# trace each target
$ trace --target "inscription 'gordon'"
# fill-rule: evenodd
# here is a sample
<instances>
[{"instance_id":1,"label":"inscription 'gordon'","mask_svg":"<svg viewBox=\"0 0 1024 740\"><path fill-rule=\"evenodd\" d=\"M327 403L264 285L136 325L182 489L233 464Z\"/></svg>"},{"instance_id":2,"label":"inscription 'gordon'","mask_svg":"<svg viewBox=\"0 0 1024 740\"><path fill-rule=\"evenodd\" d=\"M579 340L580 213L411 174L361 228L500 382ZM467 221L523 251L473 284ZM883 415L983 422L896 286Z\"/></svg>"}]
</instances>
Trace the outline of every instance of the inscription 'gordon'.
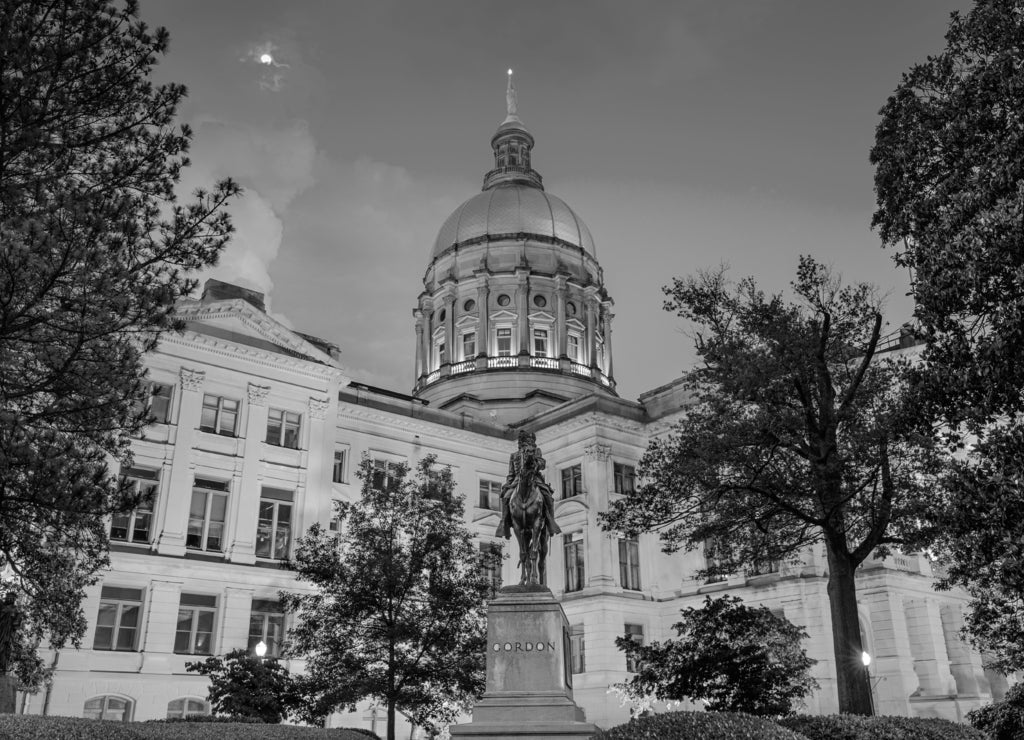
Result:
<instances>
[{"instance_id":1,"label":"inscription 'gordon'","mask_svg":"<svg viewBox=\"0 0 1024 740\"><path fill-rule=\"evenodd\" d=\"M494 652L534 652L555 651L555 646L553 642L528 642L506 642L504 643L494 642L492 648Z\"/></svg>"}]
</instances>

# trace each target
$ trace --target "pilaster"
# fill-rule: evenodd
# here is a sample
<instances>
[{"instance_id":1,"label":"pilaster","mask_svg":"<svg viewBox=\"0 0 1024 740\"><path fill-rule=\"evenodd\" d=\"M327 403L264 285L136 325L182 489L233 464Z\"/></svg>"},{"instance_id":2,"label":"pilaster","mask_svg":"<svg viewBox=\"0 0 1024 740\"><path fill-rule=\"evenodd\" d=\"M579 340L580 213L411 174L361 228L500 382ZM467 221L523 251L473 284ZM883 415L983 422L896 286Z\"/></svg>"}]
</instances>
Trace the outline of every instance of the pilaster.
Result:
<instances>
[{"instance_id":1,"label":"pilaster","mask_svg":"<svg viewBox=\"0 0 1024 740\"><path fill-rule=\"evenodd\" d=\"M516 321L520 355L529 355L529 335L530 331L528 315L529 268L519 267L515 272L517 283L516 300L517 314Z\"/></svg>"},{"instance_id":2,"label":"pilaster","mask_svg":"<svg viewBox=\"0 0 1024 740\"><path fill-rule=\"evenodd\" d=\"M493 353L490 347L489 316L489 284L486 272L477 270L477 290L478 326L478 356L487 356Z\"/></svg>"},{"instance_id":3,"label":"pilaster","mask_svg":"<svg viewBox=\"0 0 1024 740\"><path fill-rule=\"evenodd\" d=\"M240 477L236 476L229 498L229 518L232 522L228 529L227 559L233 562L251 564L255 562L255 540L262 475L260 462L264 446L267 426L267 414L266 399L271 390L269 386L261 386L250 382L248 386L248 407L246 417L244 452Z\"/></svg>"},{"instance_id":4,"label":"pilaster","mask_svg":"<svg viewBox=\"0 0 1024 740\"><path fill-rule=\"evenodd\" d=\"M582 469L583 480L588 503L587 516L586 549L586 575L588 587L604 587L615 586L617 564L615 560L616 540L603 531L597 519L599 512L607 511L609 503L610 477L609 471L611 447L600 443L594 443L584 448L584 459Z\"/></svg>"},{"instance_id":5,"label":"pilaster","mask_svg":"<svg viewBox=\"0 0 1024 740\"><path fill-rule=\"evenodd\" d=\"M914 659L914 670L919 679L922 696L946 696L956 693L956 683L950 671L950 661L947 654L938 604L933 599L908 599L905 603L907 626L911 651Z\"/></svg>"},{"instance_id":6,"label":"pilaster","mask_svg":"<svg viewBox=\"0 0 1024 740\"><path fill-rule=\"evenodd\" d=\"M194 473L192 455L199 429L202 407L202 391L205 379L205 371L187 368L180 368L180 404L176 442L173 448L173 457L170 468L169 482L166 487L167 494L158 502L159 511L156 517L163 523L156 545L156 551L163 555L180 556L185 553L185 539Z\"/></svg>"},{"instance_id":7,"label":"pilaster","mask_svg":"<svg viewBox=\"0 0 1024 740\"><path fill-rule=\"evenodd\" d=\"M222 597L220 625L218 639L214 647L217 653L225 653L235 649L243 649L247 647L249 630L249 624L254 590L249 588L229 586L224 589Z\"/></svg>"},{"instance_id":8,"label":"pilaster","mask_svg":"<svg viewBox=\"0 0 1024 740\"><path fill-rule=\"evenodd\" d=\"M566 309L567 295L567 274L560 273L555 275L556 323L554 357L559 358L566 354L567 340Z\"/></svg>"}]
</instances>

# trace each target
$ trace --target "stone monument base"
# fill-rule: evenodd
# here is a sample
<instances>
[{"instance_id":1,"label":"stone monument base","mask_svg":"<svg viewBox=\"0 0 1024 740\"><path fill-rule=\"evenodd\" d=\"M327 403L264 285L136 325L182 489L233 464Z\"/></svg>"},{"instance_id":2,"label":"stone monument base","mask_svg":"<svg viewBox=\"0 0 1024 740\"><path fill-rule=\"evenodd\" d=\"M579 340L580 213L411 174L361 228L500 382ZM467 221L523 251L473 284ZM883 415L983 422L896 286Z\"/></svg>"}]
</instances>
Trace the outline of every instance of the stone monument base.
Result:
<instances>
[{"instance_id":1,"label":"stone monument base","mask_svg":"<svg viewBox=\"0 0 1024 740\"><path fill-rule=\"evenodd\" d=\"M453 740L514 740L518 738L543 738L547 740L583 740L593 737L600 729L585 720L583 711L575 704L572 694L572 675L568 652L568 623L561 606L547 588L514 586L502 589L488 605L488 626L486 690L484 696L473 708L471 723L449 727Z\"/></svg>"}]
</instances>

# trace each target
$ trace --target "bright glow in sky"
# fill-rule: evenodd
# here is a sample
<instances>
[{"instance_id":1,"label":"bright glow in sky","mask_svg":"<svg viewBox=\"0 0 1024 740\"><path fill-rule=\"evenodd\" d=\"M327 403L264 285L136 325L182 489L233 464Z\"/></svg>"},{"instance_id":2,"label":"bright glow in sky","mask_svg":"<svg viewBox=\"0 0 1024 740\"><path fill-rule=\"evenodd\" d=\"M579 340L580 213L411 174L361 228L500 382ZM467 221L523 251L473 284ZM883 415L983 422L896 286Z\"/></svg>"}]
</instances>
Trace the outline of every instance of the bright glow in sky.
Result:
<instances>
[{"instance_id":1,"label":"bright glow in sky","mask_svg":"<svg viewBox=\"0 0 1024 740\"><path fill-rule=\"evenodd\" d=\"M274 61L272 55L265 53L260 56L259 61L264 64L268 65L273 64Z\"/></svg>"},{"instance_id":2,"label":"bright glow in sky","mask_svg":"<svg viewBox=\"0 0 1024 740\"><path fill-rule=\"evenodd\" d=\"M488 140L506 115L504 68L515 65L519 116L537 139L532 161L549 191L565 200L590 226L614 305L614 367L620 394L629 399L675 378L695 357L681 321L663 311L661 287L675 277L727 261L737 278L753 274L767 290L786 289L802 253L832 264L850 280L870 280L888 295L889 331L910 317L906 274L898 271L870 228L874 199L869 153L880 108L909 65L941 50L950 10L968 7L968 0L865 0L855 3L651 0L641 4L524 0L512 16L500 0L373 1L282 3L272 0L153 0L142 5L143 20L170 30L170 53L158 67L157 78L185 83L191 94L179 113L195 130L189 188L230 173L247 189L245 199L235 207L237 235L214 274L267 292L273 309L301 330L334 341L356 379L406 392L413 386L414 336L412 314L436 234L450 211L480 190L483 175L493 164ZM251 62L272 60L255 75Z\"/></svg>"}]
</instances>

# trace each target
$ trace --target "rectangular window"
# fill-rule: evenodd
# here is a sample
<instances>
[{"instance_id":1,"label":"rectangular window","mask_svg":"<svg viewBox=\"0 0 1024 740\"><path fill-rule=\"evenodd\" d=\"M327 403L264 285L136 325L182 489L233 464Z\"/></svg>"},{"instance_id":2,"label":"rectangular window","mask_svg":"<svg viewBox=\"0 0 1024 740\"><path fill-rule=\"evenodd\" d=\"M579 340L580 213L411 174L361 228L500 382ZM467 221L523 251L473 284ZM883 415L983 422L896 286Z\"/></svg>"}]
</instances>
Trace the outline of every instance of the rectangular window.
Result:
<instances>
[{"instance_id":1,"label":"rectangular window","mask_svg":"<svg viewBox=\"0 0 1024 740\"><path fill-rule=\"evenodd\" d=\"M620 584L622 588L630 590L641 590L638 540L634 539L618 539L620 575Z\"/></svg>"},{"instance_id":2,"label":"rectangular window","mask_svg":"<svg viewBox=\"0 0 1024 740\"><path fill-rule=\"evenodd\" d=\"M475 358L477 353L476 346L476 332L467 332L462 335L463 359L467 360Z\"/></svg>"},{"instance_id":3,"label":"rectangular window","mask_svg":"<svg viewBox=\"0 0 1024 740\"><path fill-rule=\"evenodd\" d=\"M565 589L567 593L581 590L584 586L585 581L584 560L584 552L582 534L565 534L563 538Z\"/></svg>"},{"instance_id":4,"label":"rectangular window","mask_svg":"<svg viewBox=\"0 0 1024 740\"><path fill-rule=\"evenodd\" d=\"M625 633L635 644L642 645L644 641L644 631L642 625L628 623L624 625L625 629ZM626 670L633 673L637 672L637 661L627 656L626 663Z\"/></svg>"},{"instance_id":5,"label":"rectangular window","mask_svg":"<svg viewBox=\"0 0 1024 740\"><path fill-rule=\"evenodd\" d=\"M211 595L188 594L184 593L181 596L177 622L174 646L174 652L180 654L212 655L213 651L212 639L216 614L216 597Z\"/></svg>"},{"instance_id":6,"label":"rectangular window","mask_svg":"<svg viewBox=\"0 0 1024 740\"><path fill-rule=\"evenodd\" d=\"M580 355L580 340L578 335L572 334L568 334L567 339L567 344L566 353L569 359L575 362L581 362Z\"/></svg>"},{"instance_id":7,"label":"rectangular window","mask_svg":"<svg viewBox=\"0 0 1024 740\"><path fill-rule=\"evenodd\" d=\"M500 511L501 507L500 497L502 484L496 481L484 480L480 480L479 485L479 508L495 511Z\"/></svg>"},{"instance_id":8,"label":"rectangular window","mask_svg":"<svg viewBox=\"0 0 1024 740\"><path fill-rule=\"evenodd\" d=\"M280 657L284 632L284 622L285 616L279 601L273 600L253 599L251 610L247 650L252 652L258 643L263 641L267 648L266 656L275 657Z\"/></svg>"},{"instance_id":9,"label":"rectangular window","mask_svg":"<svg viewBox=\"0 0 1024 740\"><path fill-rule=\"evenodd\" d=\"M373 471L371 480L373 488L380 491L389 491L394 490L398 483L397 476L397 464L383 459L375 459L373 463Z\"/></svg>"},{"instance_id":10,"label":"rectangular window","mask_svg":"<svg viewBox=\"0 0 1024 740\"><path fill-rule=\"evenodd\" d=\"M197 478L192 493L186 542L186 548L216 552L222 552L224 548L224 536L227 501L227 483Z\"/></svg>"},{"instance_id":11,"label":"rectangular window","mask_svg":"<svg viewBox=\"0 0 1024 740\"><path fill-rule=\"evenodd\" d=\"M333 535L336 539L340 539L343 533L343 522L339 510L341 502L338 500L332 500L331 505L332 506L330 518L328 522L328 532Z\"/></svg>"},{"instance_id":12,"label":"rectangular window","mask_svg":"<svg viewBox=\"0 0 1024 740\"><path fill-rule=\"evenodd\" d=\"M618 463L614 463L613 469L614 483L614 492L621 494L630 494L634 493L635 487L635 470L633 466Z\"/></svg>"},{"instance_id":13,"label":"rectangular window","mask_svg":"<svg viewBox=\"0 0 1024 740\"><path fill-rule=\"evenodd\" d=\"M335 483L344 483L346 471L345 469L346 455L346 450L335 450L334 453L332 473L332 481Z\"/></svg>"},{"instance_id":14,"label":"rectangular window","mask_svg":"<svg viewBox=\"0 0 1024 740\"><path fill-rule=\"evenodd\" d=\"M582 495L583 491L582 482L582 472L581 465L578 464L561 469L561 474L562 486L561 491L563 499L569 498L573 496Z\"/></svg>"},{"instance_id":15,"label":"rectangular window","mask_svg":"<svg viewBox=\"0 0 1024 740\"><path fill-rule=\"evenodd\" d=\"M438 360L438 365L442 365L447 361L446 356L446 346L444 342L440 342L436 344L436 352Z\"/></svg>"},{"instance_id":16,"label":"rectangular window","mask_svg":"<svg viewBox=\"0 0 1024 740\"><path fill-rule=\"evenodd\" d=\"M262 558L286 559L289 551L293 500L293 492L264 487L261 492L255 554Z\"/></svg>"},{"instance_id":17,"label":"rectangular window","mask_svg":"<svg viewBox=\"0 0 1024 740\"><path fill-rule=\"evenodd\" d=\"M582 624L578 624L570 626L570 650L571 670L573 674L583 673L586 671L585 656L585 650L584 627Z\"/></svg>"},{"instance_id":18,"label":"rectangular window","mask_svg":"<svg viewBox=\"0 0 1024 740\"><path fill-rule=\"evenodd\" d=\"M292 449L298 449L301 418L300 414L271 408L268 412L268 416L266 442L271 445L284 447Z\"/></svg>"},{"instance_id":19,"label":"rectangular window","mask_svg":"<svg viewBox=\"0 0 1024 740\"><path fill-rule=\"evenodd\" d=\"M548 329L533 329L534 347L534 355L537 356L544 357L548 356Z\"/></svg>"},{"instance_id":20,"label":"rectangular window","mask_svg":"<svg viewBox=\"0 0 1024 740\"><path fill-rule=\"evenodd\" d=\"M497 356L511 356L512 352L512 329L507 328L497 328Z\"/></svg>"},{"instance_id":21,"label":"rectangular window","mask_svg":"<svg viewBox=\"0 0 1024 740\"><path fill-rule=\"evenodd\" d=\"M207 394L204 395L200 426L201 431L228 436L236 436L239 405L237 400Z\"/></svg>"},{"instance_id":22,"label":"rectangular window","mask_svg":"<svg viewBox=\"0 0 1024 740\"><path fill-rule=\"evenodd\" d=\"M142 606L142 590L109 586L102 586L101 597L93 646L93 650L136 651L137 642Z\"/></svg>"},{"instance_id":23,"label":"rectangular window","mask_svg":"<svg viewBox=\"0 0 1024 740\"><path fill-rule=\"evenodd\" d=\"M726 557L722 543L717 539L712 538L704 541L705 569L717 571L708 574L705 582L710 583L723 582L728 580L729 576L724 570L726 562Z\"/></svg>"},{"instance_id":24,"label":"rectangular window","mask_svg":"<svg viewBox=\"0 0 1024 740\"><path fill-rule=\"evenodd\" d=\"M495 555L495 560L487 565L485 570L491 583L493 592L496 593L502 586L501 564L502 550L502 546L500 543L480 542L479 547L481 553Z\"/></svg>"},{"instance_id":25,"label":"rectangular window","mask_svg":"<svg viewBox=\"0 0 1024 740\"><path fill-rule=\"evenodd\" d=\"M114 513L111 520L110 541L143 544L150 542L154 506L158 487L158 471L132 468L125 475L134 492L143 497L137 508L129 512Z\"/></svg>"}]
</instances>

